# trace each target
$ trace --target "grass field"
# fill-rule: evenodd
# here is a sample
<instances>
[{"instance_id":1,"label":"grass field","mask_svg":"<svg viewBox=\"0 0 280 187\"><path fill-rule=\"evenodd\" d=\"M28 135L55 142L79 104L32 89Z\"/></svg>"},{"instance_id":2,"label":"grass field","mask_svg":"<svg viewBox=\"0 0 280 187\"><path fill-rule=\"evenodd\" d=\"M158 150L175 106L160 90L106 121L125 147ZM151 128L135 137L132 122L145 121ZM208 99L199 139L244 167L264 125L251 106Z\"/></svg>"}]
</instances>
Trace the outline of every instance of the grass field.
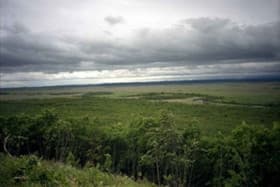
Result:
<instances>
[{"instance_id":1,"label":"grass field","mask_svg":"<svg viewBox=\"0 0 280 187\"><path fill-rule=\"evenodd\" d=\"M0 92L0 114L3 116L9 116L22 113L29 114L36 114L48 108L52 109L58 113L62 118L76 118L87 117L93 121L107 127L114 124L128 125L140 116L149 117L154 117L158 116L161 110L168 110L174 115L175 121L179 127L183 127L187 124L192 123L196 123L205 134L211 134L218 131L227 132L244 121L249 124L264 125L268 127L272 126L273 122L280 120L280 86L279 82L215 82L211 83L181 83L176 84L172 83L168 84L139 84L96 86L77 86L33 88L9 89L2 89Z\"/></svg>"}]
</instances>

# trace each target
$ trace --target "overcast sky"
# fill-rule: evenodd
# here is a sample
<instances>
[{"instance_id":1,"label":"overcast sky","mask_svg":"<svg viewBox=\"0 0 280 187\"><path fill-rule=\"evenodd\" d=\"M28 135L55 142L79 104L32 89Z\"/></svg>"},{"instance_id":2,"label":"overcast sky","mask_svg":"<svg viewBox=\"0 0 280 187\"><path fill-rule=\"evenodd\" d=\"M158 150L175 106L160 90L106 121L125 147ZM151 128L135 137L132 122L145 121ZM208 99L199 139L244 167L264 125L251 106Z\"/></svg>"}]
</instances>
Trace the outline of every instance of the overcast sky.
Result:
<instances>
[{"instance_id":1,"label":"overcast sky","mask_svg":"<svg viewBox=\"0 0 280 187\"><path fill-rule=\"evenodd\" d=\"M38 86L68 84L95 84L99 83L177 80L224 78L239 78L257 76L273 76L280 73L280 7L279 0L160 0L35 0L0 0L0 14L1 18L0 39L1 44L0 49L0 87Z\"/></svg>"}]
</instances>

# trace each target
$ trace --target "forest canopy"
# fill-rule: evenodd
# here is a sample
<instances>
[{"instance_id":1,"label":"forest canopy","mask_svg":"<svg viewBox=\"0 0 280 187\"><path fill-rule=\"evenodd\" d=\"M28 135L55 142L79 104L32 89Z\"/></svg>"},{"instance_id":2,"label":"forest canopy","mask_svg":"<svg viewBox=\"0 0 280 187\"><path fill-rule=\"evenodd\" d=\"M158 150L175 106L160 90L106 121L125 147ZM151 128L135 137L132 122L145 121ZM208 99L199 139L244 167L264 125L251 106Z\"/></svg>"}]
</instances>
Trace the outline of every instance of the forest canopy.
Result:
<instances>
[{"instance_id":1,"label":"forest canopy","mask_svg":"<svg viewBox=\"0 0 280 187\"><path fill-rule=\"evenodd\" d=\"M92 167L105 172L117 174L124 174L137 181L148 180L158 185L181 186L274 186L279 184L280 162L280 124L275 122L272 128L268 128L258 125L244 123L238 126L228 134L223 134L219 132L212 136L202 134L200 129L191 120L183 129L178 129L175 123L173 114L167 111L162 111L159 117L155 118L140 117L132 122L128 127L116 124L109 128L99 126L97 121L91 121L87 118L76 119L63 119L53 112L48 110L38 115L32 116L24 114L0 118L1 157L0 176L0 183L9 185L25 183L33 178L24 175L34 175L27 172L27 168L10 167L3 163L9 158L17 158L26 155L34 155L18 161L18 162L35 159L36 161L41 159L62 162L77 168L85 168ZM51 181L52 175L48 180L35 178L41 184Z\"/></svg>"}]
</instances>

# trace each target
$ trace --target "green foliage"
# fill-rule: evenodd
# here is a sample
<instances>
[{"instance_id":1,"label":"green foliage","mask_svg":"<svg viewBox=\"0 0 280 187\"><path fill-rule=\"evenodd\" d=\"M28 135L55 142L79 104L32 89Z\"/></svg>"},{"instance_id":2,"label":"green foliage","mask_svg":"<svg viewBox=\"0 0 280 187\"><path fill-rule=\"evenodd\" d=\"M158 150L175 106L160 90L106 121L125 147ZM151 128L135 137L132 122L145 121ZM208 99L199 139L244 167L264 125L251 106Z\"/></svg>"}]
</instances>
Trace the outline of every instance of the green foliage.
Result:
<instances>
[{"instance_id":1,"label":"green foliage","mask_svg":"<svg viewBox=\"0 0 280 187\"><path fill-rule=\"evenodd\" d=\"M93 167L89 167L81 169L78 169L71 166L58 163L42 161L35 156L22 156L18 158L10 158L1 154L0 157L0 173L1 171L0 180L1 185L6 186L52 186L50 187L61 186L69 187L76 186L97 186L95 187L104 186L119 186L130 187L134 186L139 187L149 187L153 186L153 185L143 181L137 183L126 177L115 176L110 174L103 173L97 169Z\"/></svg>"},{"instance_id":2,"label":"green foliage","mask_svg":"<svg viewBox=\"0 0 280 187\"><path fill-rule=\"evenodd\" d=\"M197 125L201 130L202 134L213 135L218 131L222 131L224 133L229 133L236 125L240 124L243 120L250 124L271 126L274 121L279 121L279 106L275 105L269 107L257 105L258 98L255 105L249 106L240 104L238 105L233 105L219 102L215 103L210 103L213 101L221 101L218 99L211 99L209 94L201 96L203 100L208 101L203 104L191 104L185 103L184 99L189 99L191 97L184 98L176 98L178 95L191 95L191 93L175 93L157 93L157 95L170 95L175 98L163 99L157 99L153 100L142 98L116 97L118 98L110 97L109 93L106 98L97 94L97 95L90 97L79 97L71 98L67 97L59 98L35 99L32 98L27 100L13 100L5 101L1 100L0 105L0 114L6 117L24 113L33 116L39 114L47 108L51 108L55 110L60 118L64 119L75 118L80 119L86 117L88 118L90 122L94 122L100 126L109 128L118 123L128 126L138 117L158 117L159 111L162 110L167 110L173 113L175 117L174 120L176 124L179 128L182 128L196 117ZM199 99L199 95L190 96ZM266 100L273 96L266 95ZM224 94L217 91L216 95L220 94Z\"/></svg>"},{"instance_id":3,"label":"green foliage","mask_svg":"<svg viewBox=\"0 0 280 187\"><path fill-rule=\"evenodd\" d=\"M66 159L66 164L73 166L78 166L78 161L75 160L75 156L73 155L71 151L70 151L67 156Z\"/></svg>"},{"instance_id":4,"label":"green foliage","mask_svg":"<svg viewBox=\"0 0 280 187\"><path fill-rule=\"evenodd\" d=\"M64 119L52 111L48 110L35 116L25 115L18 115L0 118L0 135L3 148L0 160L0 183L6 186L26 185L57 186L109 186L115 184L122 186L142 185L133 182L126 177L118 177L111 174L122 173L138 181L148 180L159 185L180 186L275 186L279 183L280 163L280 124L275 122L272 128L266 128L260 125L249 125L245 123L237 127L230 133L219 132L214 136L204 136L199 127L197 119L190 120L182 127L176 125L175 115L169 110L162 110L154 117L136 117L128 126L119 122L108 126L101 126L98 119L91 121L88 117ZM43 160L52 160L57 162L47 162ZM11 159L7 154L13 155ZM99 168L106 172L101 172Z\"/></svg>"},{"instance_id":5,"label":"green foliage","mask_svg":"<svg viewBox=\"0 0 280 187\"><path fill-rule=\"evenodd\" d=\"M112 163L112 159L110 154L105 154L105 155L104 170L108 172L111 171Z\"/></svg>"},{"instance_id":6,"label":"green foliage","mask_svg":"<svg viewBox=\"0 0 280 187\"><path fill-rule=\"evenodd\" d=\"M5 178L1 178L1 184L4 184L8 186L11 185L15 185L25 183L33 183L43 185L56 185L56 179L54 175L54 171L53 171L48 168L46 168L36 156L22 157L18 159L13 159L6 157L3 155L1 155L1 171L5 176Z\"/></svg>"}]
</instances>

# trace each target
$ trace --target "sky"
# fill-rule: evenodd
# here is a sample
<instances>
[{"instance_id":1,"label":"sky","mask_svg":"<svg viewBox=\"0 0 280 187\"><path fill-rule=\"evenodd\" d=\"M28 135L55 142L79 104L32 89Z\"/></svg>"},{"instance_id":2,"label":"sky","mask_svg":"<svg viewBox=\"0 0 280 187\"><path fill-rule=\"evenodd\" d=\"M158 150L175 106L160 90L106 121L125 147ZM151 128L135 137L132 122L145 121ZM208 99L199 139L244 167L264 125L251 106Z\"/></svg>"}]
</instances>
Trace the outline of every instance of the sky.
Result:
<instances>
[{"instance_id":1,"label":"sky","mask_svg":"<svg viewBox=\"0 0 280 187\"><path fill-rule=\"evenodd\" d=\"M53 85L90 84L125 82L136 82L176 80L244 78L260 76L276 76L280 74L280 0L274 0L140 0L0 0L0 87L48 86Z\"/></svg>"}]
</instances>

